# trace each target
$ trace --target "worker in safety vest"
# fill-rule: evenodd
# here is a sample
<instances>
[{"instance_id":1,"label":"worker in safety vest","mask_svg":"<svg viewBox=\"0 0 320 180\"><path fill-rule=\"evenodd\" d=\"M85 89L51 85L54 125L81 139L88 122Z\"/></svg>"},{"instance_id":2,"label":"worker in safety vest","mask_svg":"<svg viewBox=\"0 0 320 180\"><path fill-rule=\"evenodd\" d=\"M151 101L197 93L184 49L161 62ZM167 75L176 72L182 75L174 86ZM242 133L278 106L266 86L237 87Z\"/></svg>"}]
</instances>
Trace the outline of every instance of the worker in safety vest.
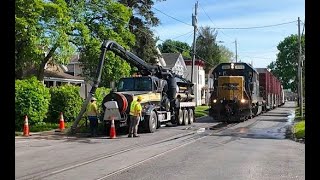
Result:
<instances>
[{"instance_id":1,"label":"worker in safety vest","mask_svg":"<svg viewBox=\"0 0 320 180\"><path fill-rule=\"evenodd\" d=\"M128 137L139 137L137 133L138 131L138 127L141 116L142 110L141 104L142 98L143 97L139 96L138 95L137 100L133 100L130 106L130 120L129 133Z\"/></svg>"},{"instance_id":2,"label":"worker in safety vest","mask_svg":"<svg viewBox=\"0 0 320 180\"><path fill-rule=\"evenodd\" d=\"M89 120L90 126L90 136L95 137L93 136L97 136L98 122L98 114L99 114L97 105L96 103L97 99L93 97L92 97L90 102L87 108L87 116Z\"/></svg>"}]
</instances>

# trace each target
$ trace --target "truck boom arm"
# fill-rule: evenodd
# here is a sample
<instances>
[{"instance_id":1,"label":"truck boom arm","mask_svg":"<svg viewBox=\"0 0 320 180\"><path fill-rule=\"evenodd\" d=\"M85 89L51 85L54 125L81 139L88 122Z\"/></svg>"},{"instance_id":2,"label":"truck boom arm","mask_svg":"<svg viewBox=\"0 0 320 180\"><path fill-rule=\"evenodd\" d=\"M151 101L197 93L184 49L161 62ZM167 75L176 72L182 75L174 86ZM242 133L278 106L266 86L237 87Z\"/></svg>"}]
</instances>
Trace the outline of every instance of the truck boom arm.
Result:
<instances>
[{"instance_id":1,"label":"truck boom arm","mask_svg":"<svg viewBox=\"0 0 320 180\"><path fill-rule=\"evenodd\" d=\"M94 95L96 90L98 87L101 80L102 69L104 64L105 56L107 51L110 50L116 54L124 59L125 59L132 65L138 68L140 72L144 75L150 75L155 73L158 68L157 66L152 66L148 64L144 61L132 53L126 50L122 46L115 42L110 40L109 40L102 42L101 49L101 53L99 58L99 62L96 74L96 78L94 79L94 83L86 99L83 104L80 112L76 118L71 128L71 133L74 134L77 126L79 122L86 110L86 108L90 100Z\"/></svg>"},{"instance_id":2,"label":"truck boom arm","mask_svg":"<svg viewBox=\"0 0 320 180\"><path fill-rule=\"evenodd\" d=\"M171 69L167 69L163 68L160 66L153 66L148 64L143 60L132 53L126 50L120 45L114 41L108 40L106 40L102 43L101 48L101 53L99 58L99 62L96 74L96 78L94 79L94 83L86 99L83 104L80 112L76 118L71 128L71 133L74 134L77 126L79 122L86 110L86 108L90 100L94 95L96 90L98 87L101 80L102 69L104 64L105 56L107 51L110 50L116 54L117 55L124 59L133 66L137 67L141 74L145 76L148 75L155 75L159 77L159 78L163 78L165 76L176 76L172 73ZM184 78L179 78L182 79Z\"/></svg>"}]
</instances>

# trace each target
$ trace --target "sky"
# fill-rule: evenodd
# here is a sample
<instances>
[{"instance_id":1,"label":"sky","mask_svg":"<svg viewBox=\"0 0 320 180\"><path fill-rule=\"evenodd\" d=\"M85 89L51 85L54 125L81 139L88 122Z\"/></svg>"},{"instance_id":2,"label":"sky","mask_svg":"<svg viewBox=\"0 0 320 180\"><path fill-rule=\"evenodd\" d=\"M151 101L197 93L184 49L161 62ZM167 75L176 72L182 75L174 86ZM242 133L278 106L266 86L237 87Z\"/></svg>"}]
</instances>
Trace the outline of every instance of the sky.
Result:
<instances>
[{"instance_id":1,"label":"sky","mask_svg":"<svg viewBox=\"0 0 320 180\"><path fill-rule=\"evenodd\" d=\"M305 20L305 0L198 0L198 9L197 13L198 27L210 26L211 28L215 28L218 33L217 40L220 45L224 45L235 54L236 48L235 41L237 41L237 47L238 61L252 63L255 68L266 68L272 61L276 61L276 56L278 52L277 45L287 37L293 34L298 34L298 17L300 17L301 23L300 30L305 34L303 23ZM165 1L156 1L152 9L155 14L160 20L160 25L153 28L155 36L160 38L158 43L163 43L166 39L170 39L188 43L191 47L193 40L193 36L192 15L195 11L195 4L197 0L167 0ZM268 26L270 25L278 25L264 28L244 29L222 29L225 28L242 28Z\"/></svg>"}]
</instances>

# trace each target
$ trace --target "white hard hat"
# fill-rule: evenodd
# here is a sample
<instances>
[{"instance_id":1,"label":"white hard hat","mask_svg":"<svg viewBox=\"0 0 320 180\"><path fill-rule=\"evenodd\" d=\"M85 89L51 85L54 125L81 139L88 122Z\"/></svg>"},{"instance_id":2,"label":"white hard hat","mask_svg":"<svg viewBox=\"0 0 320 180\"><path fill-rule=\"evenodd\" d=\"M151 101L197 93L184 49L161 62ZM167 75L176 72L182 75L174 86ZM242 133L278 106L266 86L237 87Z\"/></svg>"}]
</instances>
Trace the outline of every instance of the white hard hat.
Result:
<instances>
[{"instance_id":1,"label":"white hard hat","mask_svg":"<svg viewBox=\"0 0 320 180\"><path fill-rule=\"evenodd\" d=\"M93 98L92 96L91 101L96 101L97 100L94 96Z\"/></svg>"}]
</instances>

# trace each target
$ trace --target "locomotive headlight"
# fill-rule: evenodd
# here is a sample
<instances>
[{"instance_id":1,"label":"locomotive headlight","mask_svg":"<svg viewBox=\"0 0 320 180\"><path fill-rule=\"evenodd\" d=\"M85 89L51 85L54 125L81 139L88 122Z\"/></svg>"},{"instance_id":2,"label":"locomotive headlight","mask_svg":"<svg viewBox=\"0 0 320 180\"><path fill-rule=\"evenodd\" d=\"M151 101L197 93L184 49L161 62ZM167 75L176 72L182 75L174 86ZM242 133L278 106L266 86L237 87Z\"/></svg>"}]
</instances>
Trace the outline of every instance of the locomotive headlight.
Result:
<instances>
[{"instance_id":1,"label":"locomotive headlight","mask_svg":"<svg viewBox=\"0 0 320 180\"><path fill-rule=\"evenodd\" d=\"M214 98L213 103L216 103L218 101L215 99Z\"/></svg>"},{"instance_id":2,"label":"locomotive headlight","mask_svg":"<svg viewBox=\"0 0 320 180\"><path fill-rule=\"evenodd\" d=\"M234 63L231 63L231 69L234 69Z\"/></svg>"},{"instance_id":3,"label":"locomotive headlight","mask_svg":"<svg viewBox=\"0 0 320 180\"><path fill-rule=\"evenodd\" d=\"M241 101L241 103L245 103L245 99L241 99L240 103Z\"/></svg>"}]
</instances>

